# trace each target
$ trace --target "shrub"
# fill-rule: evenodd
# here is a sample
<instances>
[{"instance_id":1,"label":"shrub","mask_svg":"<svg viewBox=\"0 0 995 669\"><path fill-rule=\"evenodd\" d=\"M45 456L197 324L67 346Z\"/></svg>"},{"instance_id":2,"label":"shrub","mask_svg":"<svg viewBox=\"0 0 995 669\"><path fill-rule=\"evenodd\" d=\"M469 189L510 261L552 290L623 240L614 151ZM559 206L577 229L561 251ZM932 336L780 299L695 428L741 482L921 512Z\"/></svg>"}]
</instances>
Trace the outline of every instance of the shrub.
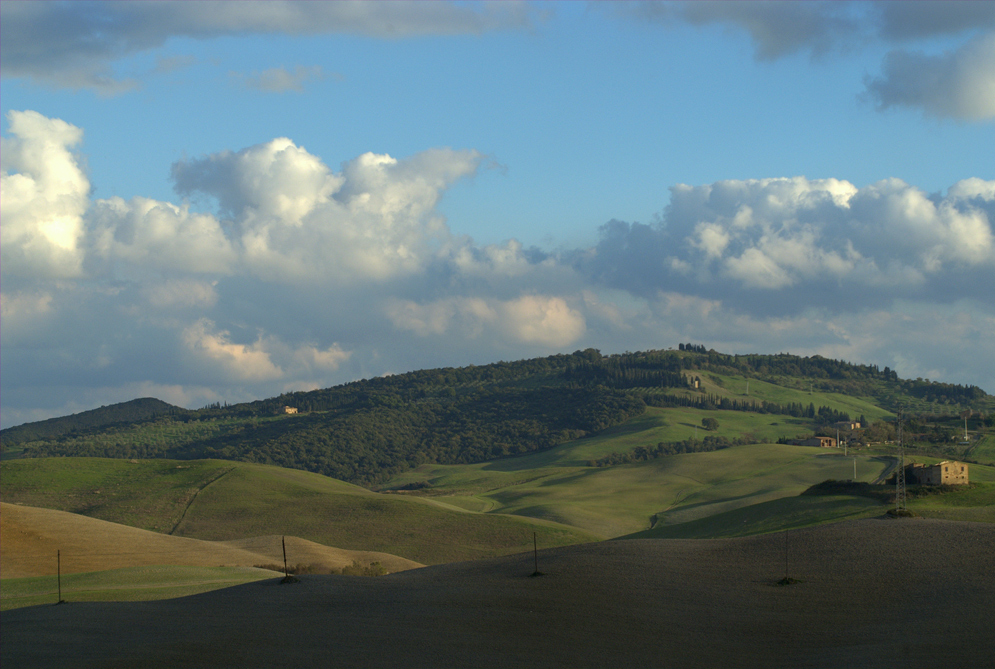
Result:
<instances>
[{"instance_id":1,"label":"shrub","mask_svg":"<svg viewBox=\"0 0 995 669\"><path fill-rule=\"evenodd\" d=\"M349 566L343 567L340 572L342 575L363 576L369 577L387 575L387 571L380 562L376 561L368 565L362 565L359 561L355 561Z\"/></svg>"}]
</instances>

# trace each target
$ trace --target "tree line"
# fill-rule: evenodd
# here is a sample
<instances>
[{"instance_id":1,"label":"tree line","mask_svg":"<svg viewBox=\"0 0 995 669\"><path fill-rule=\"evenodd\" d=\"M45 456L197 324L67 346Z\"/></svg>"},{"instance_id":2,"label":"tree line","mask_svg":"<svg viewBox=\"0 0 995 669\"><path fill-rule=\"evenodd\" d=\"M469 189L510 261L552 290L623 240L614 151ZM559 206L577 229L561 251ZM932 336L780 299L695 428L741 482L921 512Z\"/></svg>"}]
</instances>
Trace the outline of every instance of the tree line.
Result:
<instances>
[{"instance_id":1,"label":"tree line","mask_svg":"<svg viewBox=\"0 0 995 669\"><path fill-rule=\"evenodd\" d=\"M700 440L690 438L682 441L668 442L660 442L654 446L638 446L625 453L615 453L596 459L589 460L587 464L592 467L602 467L648 461L662 457L689 453L708 452L743 444L754 443L747 439L741 438L730 439L723 436L715 436L709 435Z\"/></svg>"},{"instance_id":2,"label":"tree line","mask_svg":"<svg viewBox=\"0 0 995 669\"><path fill-rule=\"evenodd\" d=\"M797 402L783 404L761 400L741 400L709 394L688 394L684 395L647 393L642 395L642 399L648 406L663 407L683 407L709 411L716 410L723 410L785 415L816 420L819 424L830 424L835 422L850 421L849 413L824 405L817 408L812 402L807 405Z\"/></svg>"}]
</instances>

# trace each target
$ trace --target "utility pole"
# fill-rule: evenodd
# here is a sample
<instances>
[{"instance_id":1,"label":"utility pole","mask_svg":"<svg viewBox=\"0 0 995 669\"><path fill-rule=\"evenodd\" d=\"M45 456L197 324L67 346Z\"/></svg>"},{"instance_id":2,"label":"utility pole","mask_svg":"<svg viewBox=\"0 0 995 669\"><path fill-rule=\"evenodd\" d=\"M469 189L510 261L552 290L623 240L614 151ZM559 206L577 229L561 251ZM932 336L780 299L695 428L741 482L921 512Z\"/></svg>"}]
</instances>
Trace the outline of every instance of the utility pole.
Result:
<instances>
[{"instance_id":1,"label":"utility pole","mask_svg":"<svg viewBox=\"0 0 995 669\"><path fill-rule=\"evenodd\" d=\"M906 503L906 486L904 460L904 449L902 437L902 411L900 408L898 416L898 469L896 473L896 512L903 512L907 510Z\"/></svg>"}]
</instances>

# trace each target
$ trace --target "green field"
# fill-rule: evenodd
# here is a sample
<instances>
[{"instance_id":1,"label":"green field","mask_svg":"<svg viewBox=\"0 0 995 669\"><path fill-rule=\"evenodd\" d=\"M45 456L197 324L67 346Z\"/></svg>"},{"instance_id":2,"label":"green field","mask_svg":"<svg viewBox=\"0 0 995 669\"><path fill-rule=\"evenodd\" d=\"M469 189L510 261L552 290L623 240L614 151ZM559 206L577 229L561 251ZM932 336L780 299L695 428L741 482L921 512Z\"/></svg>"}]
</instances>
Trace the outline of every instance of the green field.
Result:
<instances>
[{"instance_id":1,"label":"green field","mask_svg":"<svg viewBox=\"0 0 995 669\"><path fill-rule=\"evenodd\" d=\"M795 495L826 478L853 478L853 458L846 459L837 451L768 443L738 446L713 452L668 456L649 462L602 468L587 467L589 460L661 442L671 442L708 434L699 427L703 416L717 417L720 427L714 434L731 438L747 435L754 439L772 441L781 436L794 437L807 431L807 421L790 417L727 411L651 408L643 415L593 437L574 441L540 453L473 465L424 465L393 479L387 486L428 484L419 494L475 511L499 512L544 518L586 529L605 538L642 531L654 524L677 524L744 506ZM857 456L857 480L874 480L884 469L883 462Z\"/></svg>"},{"instance_id":2,"label":"green field","mask_svg":"<svg viewBox=\"0 0 995 669\"><path fill-rule=\"evenodd\" d=\"M918 515L931 518L995 523L995 466L988 466L977 464L969 464L970 486L963 489L954 486L920 491L914 488L909 489L908 508ZM930 464L937 462L938 458L915 457L915 461Z\"/></svg>"},{"instance_id":3,"label":"green field","mask_svg":"<svg viewBox=\"0 0 995 669\"><path fill-rule=\"evenodd\" d=\"M265 569L230 567L155 566L151 567L135 567L94 572L63 575L61 579L62 599L67 602L107 601L149 601L185 596L279 576L279 574ZM25 578L3 579L0 591L0 610L39 605L53 605L58 602L59 584L56 575Z\"/></svg>"},{"instance_id":4,"label":"green field","mask_svg":"<svg viewBox=\"0 0 995 669\"><path fill-rule=\"evenodd\" d=\"M121 524L164 533L171 533L193 500L202 489L231 470L236 464L217 460L179 462L167 460L126 460L102 458L28 458L2 462L2 492L4 501L73 512Z\"/></svg>"},{"instance_id":5,"label":"green field","mask_svg":"<svg viewBox=\"0 0 995 669\"><path fill-rule=\"evenodd\" d=\"M819 524L883 515L889 506L865 497L837 495L833 496L799 496L782 498L752 505L678 524L657 526L652 529L630 535L625 538L681 538L686 539L732 537L782 531Z\"/></svg>"},{"instance_id":6,"label":"green field","mask_svg":"<svg viewBox=\"0 0 995 669\"><path fill-rule=\"evenodd\" d=\"M652 536L737 536L881 513L880 503L864 498L797 497L807 488L826 479L876 481L888 468L887 448L843 455L837 450L777 444L776 439L812 433L810 420L774 414L649 407L644 414L598 434L525 455L466 465L425 464L393 477L378 492L301 470L222 460L130 460L95 458L47 458L8 460L1 463L3 501L63 510L168 534L207 540L227 540L284 533L342 549L379 551L430 564L506 554L530 549L533 531L549 547L650 532ZM955 495L914 498L909 506L922 515L993 522L995 468L971 464L971 478L980 485ZM708 435L758 442L711 451L671 455L624 465L593 467L589 463L605 456ZM781 402L796 401L803 392L751 381L750 395ZM884 412L845 398L836 406L875 417ZM736 378L711 375L706 382L734 394ZM720 427L710 433L700 426L703 417L717 418ZM817 404L835 401L828 393L816 396Z\"/></svg>"},{"instance_id":7,"label":"green field","mask_svg":"<svg viewBox=\"0 0 995 669\"><path fill-rule=\"evenodd\" d=\"M569 545L600 538L583 530L536 519L500 514L475 514L434 500L383 495L313 473L264 465L219 461L129 461L99 458L41 458L2 462L2 501L58 509L173 535L208 540L229 540L274 534L295 536L338 548L390 553L427 564L465 560L524 551L531 547L533 531L539 533L545 546Z\"/></svg>"},{"instance_id":8,"label":"green field","mask_svg":"<svg viewBox=\"0 0 995 669\"><path fill-rule=\"evenodd\" d=\"M987 434L981 437L966 453L967 457L980 462L995 465L995 435Z\"/></svg>"},{"instance_id":9,"label":"green field","mask_svg":"<svg viewBox=\"0 0 995 669\"><path fill-rule=\"evenodd\" d=\"M423 480L432 486L420 492L434 499L477 511L508 513L552 520L584 529L606 539L645 530L652 526L677 524L750 505L796 495L822 480L853 478L853 458L813 448L779 444L753 444L710 452L668 456L647 462L603 468L570 466L577 461L568 444L550 452L497 462L462 466L423 466L400 477L398 481ZM881 461L857 457L858 480L872 481L886 466ZM580 446L586 456L600 445ZM559 457L568 465L556 466ZM536 460L543 466L528 468Z\"/></svg>"},{"instance_id":10,"label":"green field","mask_svg":"<svg viewBox=\"0 0 995 669\"><path fill-rule=\"evenodd\" d=\"M869 400L838 393L825 392L818 390L811 391L779 385L754 378L709 372L699 374L704 392L731 399L765 401L786 405L790 403L800 403L806 406L812 402L817 406L828 406L839 411L846 411L855 420L861 415L872 422L895 415L875 405Z\"/></svg>"}]
</instances>

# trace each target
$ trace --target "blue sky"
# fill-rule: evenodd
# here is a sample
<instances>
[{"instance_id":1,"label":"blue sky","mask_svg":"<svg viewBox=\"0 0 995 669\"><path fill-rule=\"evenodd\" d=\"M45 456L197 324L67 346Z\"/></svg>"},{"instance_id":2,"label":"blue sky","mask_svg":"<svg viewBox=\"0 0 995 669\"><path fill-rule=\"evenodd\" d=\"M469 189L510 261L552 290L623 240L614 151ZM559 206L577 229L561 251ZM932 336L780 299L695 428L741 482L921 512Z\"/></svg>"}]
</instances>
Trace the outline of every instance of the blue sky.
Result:
<instances>
[{"instance_id":1,"label":"blue sky","mask_svg":"<svg viewBox=\"0 0 995 669\"><path fill-rule=\"evenodd\" d=\"M478 364L595 347L607 353L699 342L722 351L815 354L892 367L902 375L995 388L995 173L995 3L7 3L2 4L3 191L2 196L2 426L149 395L189 407L251 399L430 366Z\"/></svg>"}]
</instances>

